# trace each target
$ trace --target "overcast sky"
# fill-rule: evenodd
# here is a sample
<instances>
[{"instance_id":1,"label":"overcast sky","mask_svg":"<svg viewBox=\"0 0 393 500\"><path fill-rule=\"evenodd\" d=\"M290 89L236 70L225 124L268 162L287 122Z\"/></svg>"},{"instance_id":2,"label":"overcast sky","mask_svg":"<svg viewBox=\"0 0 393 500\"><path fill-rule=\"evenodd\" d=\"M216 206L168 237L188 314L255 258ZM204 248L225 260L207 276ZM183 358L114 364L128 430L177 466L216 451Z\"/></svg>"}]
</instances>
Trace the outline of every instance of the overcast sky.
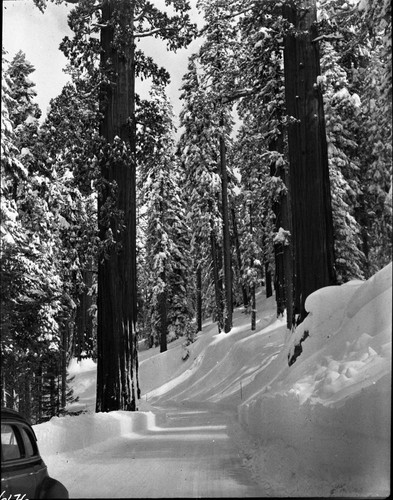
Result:
<instances>
[{"instance_id":1,"label":"overcast sky","mask_svg":"<svg viewBox=\"0 0 393 500\"><path fill-rule=\"evenodd\" d=\"M43 113L46 114L50 99L56 97L69 77L62 71L68 62L59 49L59 45L65 35L73 35L67 24L67 14L74 7L70 4L55 5L49 1L45 12L41 13L31 0L3 0L3 24L2 28L3 40L3 46L8 53L7 57L9 61L20 49L26 54L27 60L31 62L36 70L29 78L36 84L37 101ZM175 53L167 52L165 46L158 39L144 39L143 49L160 65L165 67L171 75L171 83L168 87L168 94L174 107L175 115L178 115L181 105L178 100L183 76L187 69L188 56L198 50L201 41L196 40L186 49L179 50ZM193 20L201 26L202 19L194 6L192 13ZM164 5L164 0L153 0L159 6ZM136 90L143 95L143 89ZM191 4L195 4L197 0L192 0Z\"/></svg>"}]
</instances>

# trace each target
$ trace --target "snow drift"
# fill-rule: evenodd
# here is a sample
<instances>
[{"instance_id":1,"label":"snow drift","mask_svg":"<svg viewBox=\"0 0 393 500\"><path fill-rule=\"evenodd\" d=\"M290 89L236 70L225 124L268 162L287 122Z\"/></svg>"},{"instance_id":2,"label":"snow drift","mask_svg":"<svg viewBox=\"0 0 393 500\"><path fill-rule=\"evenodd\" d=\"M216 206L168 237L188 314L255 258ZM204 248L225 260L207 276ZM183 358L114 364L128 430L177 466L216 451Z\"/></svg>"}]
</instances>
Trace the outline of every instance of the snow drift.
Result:
<instances>
[{"instance_id":1,"label":"snow drift","mask_svg":"<svg viewBox=\"0 0 393 500\"><path fill-rule=\"evenodd\" d=\"M155 427L155 415L151 412L140 412L132 413L124 411L117 411L117 412L90 414L83 414L76 417L75 416L53 417L49 423L37 424L34 428L39 442L40 452L44 457L61 453L83 449L108 440L112 440L121 436L128 436L137 435L146 429Z\"/></svg>"},{"instance_id":2,"label":"snow drift","mask_svg":"<svg viewBox=\"0 0 393 500\"><path fill-rule=\"evenodd\" d=\"M282 482L281 474L286 465L291 474L286 480L285 494L355 494L387 495L390 490L391 382L391 281L392 265L390 264L366 282L353 281L341 286L326 287L310 295L306 302L307 317L294 334L290 334L279 320L273 321L274 315L263 315L258 333L253 334L238 323L229 336L223 334L215 335L208 348L196 360L193 374L170 390L165 385L151 394L180 402L195 401L237 405L240 422L250 434L258 438L260 451L274 448L274 453L262 453L260 472L266 474L266 467ZM307 331L307 337L302 343L302 352L293 365L288 367L288 360ZM299 488L299 476L312 482ZM285 446L278 454L277 444ZM263 329L263 320L271 323ZM274 304L266 300L264 307Z\"/></svg>"},{"instance_id":3,"label":"snow drift","mask_svg":"<svg viewBox=\"0 0 393 500\"><path fill-rule=\"evenodd\" d=\"M341 286L326 287L307 297L306 306L309 315L293 334L287 330L285 319L276 319L274 298L266 299L262 290L258 295L257 331L250 331L250 318L240 310L235 311L233 328L229 334L217 333L216 325L206 325L193 344L187 347L189 355L184 362L184 347L181 340L172 343L165 354L152 349L140 353L140 378L143 395L137 413L115 412L108 414L87 414L76 417L54 418L50 422L35 426L43 454L48 456L48 465L56 460L56 454L127 434L131 436L143 428L155 426L155 405L214 407L237 415L238 420L236 438L256 479L268 480L274 491L283 496L387 496L390 491L391 375L391 319L392 267L391 263L366 282L353 281ZM94 409L95 365L87 360L81 364L73 363L69 371L75 375L74 390L81 400L73 405L74 409ZM288 362L301 342L302 352L290 367Z\"/></svg>"}]
</instances>

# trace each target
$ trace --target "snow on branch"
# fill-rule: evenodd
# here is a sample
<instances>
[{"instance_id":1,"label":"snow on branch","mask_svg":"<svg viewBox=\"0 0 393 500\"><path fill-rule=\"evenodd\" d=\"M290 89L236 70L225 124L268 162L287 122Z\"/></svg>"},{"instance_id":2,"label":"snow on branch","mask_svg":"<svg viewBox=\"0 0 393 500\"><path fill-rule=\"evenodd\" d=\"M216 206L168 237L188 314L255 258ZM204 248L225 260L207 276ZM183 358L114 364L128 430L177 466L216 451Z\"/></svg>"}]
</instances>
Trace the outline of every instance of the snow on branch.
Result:
<instances>
[{"instance_id":1,"label":"snow on branch","mask_svg":"<svg viewBox=\"0 0 393 500\"><path fill-rule=\"evenodd\" d=\"M228 96L223 96L222 98L224 103L227 103L232 101L243 97L247 97L255 94L257 90L251 89L242 89Z\"/></svg>"},{"instance_id":2,"label":"snow on branch","mask_svg":"<svg viewBox=\"0 0 393 500\"><path fill-rule=\"evenodd\" d=\"M322 35L312 40L312 43L315 43L319 41L323 41L338 40L342 40L343 38L344 37L340 34L335 35L331 34L332 35Z\"/></svg>"}]
</instances>

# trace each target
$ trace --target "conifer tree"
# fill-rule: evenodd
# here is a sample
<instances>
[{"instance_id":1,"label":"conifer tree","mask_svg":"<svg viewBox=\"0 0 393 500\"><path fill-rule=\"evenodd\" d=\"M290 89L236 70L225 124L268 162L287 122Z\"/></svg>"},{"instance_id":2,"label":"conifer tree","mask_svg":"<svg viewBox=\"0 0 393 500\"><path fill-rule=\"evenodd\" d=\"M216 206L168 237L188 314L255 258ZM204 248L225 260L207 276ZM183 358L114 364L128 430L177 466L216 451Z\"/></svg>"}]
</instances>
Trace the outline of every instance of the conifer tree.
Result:
<instances>
[{"instance_id":1,"label":"conifer tree","mask_svg":"<svg viewBox=\"0 0 393 500\"><path fill-rule=\"evenodd\" d=\"M365 276L368 278L391 261L393 232L392 223L392 115L391 102L384 100L380 92L383 88L382 80L385 69L379 56L375 54L370 60L370 65L363 73L366 86L360 113L361 127L359 140L362 145L360 161L360 174L362 181L362 194L357 207L357 217L361 226L362 242L362 249L366 257Z\"/></svg>"},{"instance_id":2,"label":"conifer tree","mask_svg":"<svg viewBox=\"0 0 393 500\"><path fill-rule=\"evenodd\" d=\"M377 5L372 2L360 2L354 9L345 1L324 1L320 11L322 48L323 53L322 64L323 73L321 81L327 112L327 127L329 143L329 158L333 187L337 261L338 272L347 280L352 276L369 276L389 261L391 253L391 202L389 196L391 173L391 59L389 55L391 44L391 7L389 2L383 2ZM346 252L342 259L341 252Z\"/></svg>"},{"instance_id":3,"label":"conifer tree","mask_svg":"<svg viewBox=\"0 0 393 500\"><path fill-rule=\"evenodd\" d=\"M314 0L307 0L298 5L292 2L284 5L284 16L291 25L284 42L285 101L287 114L292 118L288 128L289 172L292 221L292 231L294 258L294 322L302 321L307 314L304 307L306 297L319 288L335 283L333 227L326 137L322 97L316 82L320 72L319 51L317 42L316 19L316 4Z\"/></svg>"},{"instance_id":4,"label":"conifer tree","mask_svg":"<svg viewBox=\"0 0 393 500\"><path fill-rule=\"evenodd\" d=\"M34 69L22 53L18 53L5 72L5 78L11 82L4 97L4 103L7 107L13 147L6 152L8 158L3 164L5 180L2 196L6 199L6 214L13 213L10 233L5 232L6 239L1 257L3 274L2 305L7 312L5 319L5 336L2 348L8 380L3 380L8 392L17 395L20 408L35 421L40 417L42 377L46 377L48 364L65 365L63 343L65 321L74 305L68 293L68 284L64 279L61 241L59 227L60 207L64 201L67 189L53 171L53 157L45 155L37 120L40 113L34 101L34 85L28 77ZM64 375L63 380L55 389L66 391L66 374L59 371L58 376ZM6 165L16 160L15 167L12 173ZM52 411L61 411L59 405Z\"/></svg>"},{"instance_id":5,"label":"conifer tree","mask_svg":"<svg viewBox=\"0 0 393 500\"><path fill-rule=\"evenodd\" d=\"M106 254L99 264L98 303L98 366L97 411L107 411L113 409L136 409L136 401L134 389L136 383L139 398L138 380L134 381L133 369L137 370L136 361L137 309L136 245L135 140L135 74L152 74L157 70L149 59L136 49L136 40L153 34L166 40L170 50L185 46L192 38L191 26L186 12L189 8L186 1L173 2L174 9L178 14L171 17L160 11L148 2L133 2L105 0L102 7L101 56L102 67L107 76L105 91L106 100L102 109L104 116L100 132L108 143L102 160L101 175L105 183L99 208L100 239L106 241L112 237L112 243L106 246ZM108 345L114 355L108 357ZM113 218L113 207L119 214Z\"/></svg>"},{"instance_id":6,"label":"conifer tree","mask_svg":"<svg viewBox=\"0 0 393 500\"><path fill-rule=\"evenodd\" d=\"M69 18L77 36L67 41L66 47L74 61L83 63L96 61L96 55L100 52L100 109L102 116L100 131L103 141L101 152L98 156L100 164L100 181L98 199L98 220L101 252L98 265L97 334L97 411L107 411L121 409L135 410L139 389L137 374L137 309L136 238L136 170L135 155L136 151L135 116L135 79L136 75L153 76L153 80L164 81L169 77L166 71L159 68L137 48L137 41L147 36L156 36L165 40L169 49L174 50L188 44L193 36L193 29L187 13L189 6L186 0L166 2L173 7L175 14L170 16L147 1L105 0L99 5L90 0L71 1L78 4ZM96 35L100 32L100 43L96 44Z\"/></svg>"},{"instance_id":7,"label":"conifer tree","mask_svg":"<svg viewBox=\"0 0 393 500\"><path fill-rule=\"evenodd\" d=\"M345 70L339 65L339 55L328 41L322 45L321 70L322 74L320 82L323 92L325 107L326 127L332 196L333 219L335 240L336 268L338 282L344 282L349 280L363 277L364 255L360 249L360 227L355 218L355 209L357 205L360 193L358 147L357 139L358 135L356 123L359 115L360 99L356 93L350 94L351 87Z\"/></svg>"},{"instance_id":8,"label":"conifer tree","mask_svg":"<svg viewBox=\"0 0 393 500\"><path fill-rule=\"evenodd\" d=\"M360 132L359 141L362 145L360 175L364 183L362 196L358 208L358 219L362 227L363 250L367 258L365 274L368 278L391 260L392 252L392 108L392 61L391 57L392 29L391 3L385 0L381 2L373 2L372 0L358 3L358 8L361 19L360 29L358 33L358 40L363 42L363 59L367 63L360 66L357 70L355 76L358 85L364 85L361 95ZM364 48L364 40L369 42Z\"/></svg>"},{"instance_id":9,"label":"conifer tree","mask_svg":"<svg viewBox=\"0 0 393 500\"><path fill-rule=\"evenodd\" d=\"M203 9L206 24L202 31L206 41L202 44L199 55L202 72L203 85L207 99L211 100L213 113L211 117L212 123L212 139L217 141L218 162L221 185L221 197L220 202L221 206L223 234L222 238L223 258L224 293L224 331L229 332L232 327L233 293L232 286L232 267L230 225L230 213L229 204L227 152L229 140L228 136L232 125L230 115L231 105L227 104L229 94L235 78L234 72L227 72L228 66L234 62L232 55L237 42L233 23L228 16L229 9L227 3L221 0L216 0L212 2L200 1L198 5Z\"/></svg>"},{"instance_id":10,"label":"conifer tree","mask_svg":"<svg viewBox=\"0 0 393 500\"><path fill-rule=\"evenodd\" d=\"M97 183L98 177L97 161L95 155L98 150L98 121L97 106L92 98L88 99L84 96L86 89L82 81L75 81L66 85L59 96L51 101L49 113L40 130L40 147L55 161L52 169L61 180L67 199L67 204L60 204L58 208L59 214L60 230L63 252L62 261L68 263L63 268L64 278L69 284L69 293L75 306L66 323L67 337L70 352L80 360L82 356L95 357L95 341L94 316L95 302L97 246L97 224L96 197L93 186Z\"/></svg>"},{"instance_id":11,"label":"conifer tree","mask_svg":"<svg viewBox=\"0 0 393 500\"><path fill-rule=\"evenodd\" d=\"M193 313L188 295L188 287L190 263L189 248L189 232L185 216L185 207L180 188L181 182L178 160L175 155L173 116L172 109L165 95L165 87L154 85L148 102L141 106L141 111L138 117L144 139L143 145L138 153L140 166L142 173L142 193L145 200L142 209L146 219L146 265L149 278L149 293L151 334L156 345L160 345L161 353L167 349L167 338L176 338L185 335L192 339L191 320Z\"/></svg>"},{"instance_id":12,"label":"conifer tree","mask_svg":"<svg viewBox=\"0 0 393 500\"><path fill-rule=\"evenodd\" d=\"M290 220L288 215L284 229L279 223L278 198L272 203L276 213L277 235L275 239L277 272L282 272L286 261L286 274L291 273L291 256L287 250L287 259L279 261L277 251L285 250L288 242L293 245L294 269L294 283L290 277L287 281L288 286L280 287L286 290L287 317L290 324L305 317L304 302L308 294L321 286L333 283L335 279L330 191L322 99L315 84L319 70L319 57L315 30L315 1L301 2L287 2L278 5L274 2L267 2L262 5L249 5L243 10L245 17L242 22L244 33L249 39L250 52L255 54L253 60L257 60L259 47L266 47L268 65L259 63L244 73L254 75L246 84L248 94L269 95L269 89L276 85L276 96L264 103L267 111L273 115L270 138L265 134L266 149L275 153L271 162L271 172L276 174L280 180L286 182L289 189L289 196L286 200L280 195L281 201L290 202ZM282 156L285 150L285 143L282 137L285 128L288 139L289 163L289 174L287 179ZM282 50L284 54L285 98L278 104L283 88L283 82L279 75ZM261 112L262 118L258 124L263 135L263 124L271 120ZM308 224L302 224L311 211L316 219ZM268 80L263 76L271 69L276 76ZM315 267L315 272L305 272L311 262ZM300 234L308 226L309 234ZM290 236L290 240L280 237L284 234ZM282 109L285 102L286 121ZM313 168L305 166L308 160ZM292 300L295 308L292 312ZM320 191L315 195L317 187ZM280 280L275 283L280 286ZM282 310L281 304L277 310Z\"/></svg>"},{"instance_id":13,"label":"conifer tree","mask_svg":"<svg viewBox=\"0 0 393 500\"><path fill-rule=\"evenodd\" d=\"M267 286L270 268L274 274L274 283L277 307L277 315L282 315L287 308L288 318L292 316L292 256L290 236L291 232L291 223L289 215L289 205L287 163L285 152L286 144L286 121L284 89L283 47L284 25L282 17L278 15L277 7L272 3L267 2L256 6L238 22L242 38L242 51L239 58L239 81L241 100L237 106L245 128L243 135L239 137L240 143L239 148L246 147L250 152L249 165L244 167L250 186L250 192L254 206L259 207L254 215L256 227L262 227L263 253L260 258L267 268L266 281ZM281 238L284 233L287 237Z\"/></svg>"},{"instance_id":14,"label":"conifer tree","mask_svg":"<svg viewBox=\"0 0 393 500\"><path fill-rule=\"evenodd\" d=\"M217 148L217 143L212 136L212 115L213 111L212 102L206 98L197 69L197 54L189 59L188 72L183 78L182 93L181 97L184 102L180 117L180 123L185 129L180 139L178 148L181 155L181 165L185 172L185 189L189 207L188 216L192 234L191 246L194 261L208 269L212 276L211 287L208 279L207 288L207 293L212 290L215 304L214 315L217 321L219 332L223 329L222 281L220 274L221 263L220 254L221 216L218 205L218 200L220 188L220 181L217 170L218 153Z\"/></svg>"}]
</instances>

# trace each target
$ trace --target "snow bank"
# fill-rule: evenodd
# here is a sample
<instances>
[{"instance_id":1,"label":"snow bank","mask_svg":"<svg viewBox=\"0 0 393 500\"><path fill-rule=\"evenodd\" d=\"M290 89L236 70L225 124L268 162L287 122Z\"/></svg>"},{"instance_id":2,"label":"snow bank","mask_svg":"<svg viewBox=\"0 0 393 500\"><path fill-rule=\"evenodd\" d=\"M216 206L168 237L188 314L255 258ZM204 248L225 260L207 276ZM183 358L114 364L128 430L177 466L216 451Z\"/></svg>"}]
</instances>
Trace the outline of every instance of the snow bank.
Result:
<instances>
[{"instance_id":1,"label":"snow bank","mask_svg":"<svg viewBox=\"0 0 393 500\"><path fill-rule=\"evenodd\" d=\"M309 315L293 334L287 330L285 318L277 319L274 298L266 299L262 290L257 295L257 330L250 331L250 316L238 309L234 315L234 327L229 334L218 334L216 325L206 326L189 348L189 357L183 361L184 348L181 339L169 345L169 350L161 355L156 348L140 352L140 378L142 398L139 402L139 413L113 412L106 414L86 414L75 417L54 418L49 422L35 426L43 457L78 449L123 435L135 435L145 429L154 430L157 411L153 405L178 407L191 406L201 408L208 406L232 411L240 423L239 432L234 434L257 480L268 480L274 490L286 496L387 496L390 491L391 377L391 319L392 267L391 263L366 282L354 281L341 286L322 288L307 298L306 307ZM71 408L94 410L96 365L87 360L80 363L72 362L69 372L74 376L74 394L80 398ZM302 353L290 367L287 362L302 338Z\"/></svg>"},{"instance_id":2,"label":"snow bank","mask_svg":"<svg viewBox=\"0 0 393 500\"><path fill-rule=\"evenodd\" d=\"M75 412L80 411L94 411L95 407L96 385L96 376L97 370L96 363L90 359L82 359L79 363L76 358L72 359L68 368L68 374L72 382L73 395L78 398L77 402L68 405L67 409Z\"/></svg>"},{"instance_id":3,"label":"snow bank","mask_svg":"<svg viewBox=\"0 0 393 500\"><path fill-rule=\"evenodd\" d=\"M278 364L274 362L284 346L286 328L284 319L276 320L274 298L265 299L263 293L259 292L257 299L259 310L264 309L257 319L257 328L255 332L250 331L250 316L238 310L236 314L237 320L229 334L217 333L217 328L214 324L202 334L195 343L189 346L190 352L188 368L181 375L155 390L147 392L145 396L152 404L158 404L162 401L170 400L176 403L208 403L234 408L246 398L250 391L250 387L259 375L272 365L270 369L275 373L279 368Z\"/></svg>"},{"instance_id":4,"label":"snow bank","mask_svg":"<svg viewBox=\"0 0 393 500\"><path fill-rule=\"evenodd\" d=\"M186 380L191 373L190 369L193 365L198 355L206 349L210 341L210 337L198 335L192 347L192 356L188 356L186 360L183 360L185 349L185 339L179 339L169 344L167 352L161 353L157 349L153 349L143 352L144 357L140 357L140 361L139 370L141 387L144 395L153 396L165 392L166 388L176 385L181 381Z\"/></svg>"},{"instance_id":5,"label":"snow bank","mask_svg":"<svg viewBox=\"0 0 393 500\"><path fill-rule=\"evenodd\" d=\"M275 319L274 299L265 300L260 293L258 299L259 322L256 333L249 330L249 317L237 313L234 327L229 335L208 330L204 335L211 340L207 348L190 357L193 361L187 372L148 395L151 402L159 404L165 400L180 404L213 404L228 408L237 408L240 423L259 443L254 465L261 474L266 474L286 476L287 488L283 494L331 495L350 494L362 494L385 495L389 490L391 415L391 264L367 281L353 281L341 286L327 287L317 291L306 300L306 308L309 314L293 335L286 330L285 321ZM288 366L288 359L305 333L309 336L301 343L303 351L294 364ZM297 490L300 477L304 480L303 489Z\"/></svg>"},{"instance_id":6,"label":"snow bank","mask_svg":"<svg viewBox=\"0 0 393 500\"><path fill-rule=\"evenodd\" d=\"M148 429L155 427L155 415L151 412L134 412L116 411L116 412L92 414L86 414L75 416L54 417L48 422L40 424L34 426L42 456L46 457L52 455L85 448L110 439L111 440L121 436L125 436L136 435Z\"/></svg>"},{"instance_id":7,"label":"snow bank","mask_svg":"<svg viewBox=\"0 0 393 500\"><path fill-rule=\"evenodd\" d=\"M310 313L284 350L290 357L295 347L306 331L310 334L302 344L303 351L291 367L287 367L271 383L267 392L258 391L239 407L239 416L241 423L269 449L275 439L283 442L296 460L291 467L295 477L301 472L302 476L319 477L318 487L305 487L305 493L323 495L355 494L388 495L390 490L391 380L391 264L365 282L354 282L338 287L327 287L312 294L306 301L306 308ZM280 454L270 461L270 467L274 469L283 458Z\"/></svg>"}]
</instances>

